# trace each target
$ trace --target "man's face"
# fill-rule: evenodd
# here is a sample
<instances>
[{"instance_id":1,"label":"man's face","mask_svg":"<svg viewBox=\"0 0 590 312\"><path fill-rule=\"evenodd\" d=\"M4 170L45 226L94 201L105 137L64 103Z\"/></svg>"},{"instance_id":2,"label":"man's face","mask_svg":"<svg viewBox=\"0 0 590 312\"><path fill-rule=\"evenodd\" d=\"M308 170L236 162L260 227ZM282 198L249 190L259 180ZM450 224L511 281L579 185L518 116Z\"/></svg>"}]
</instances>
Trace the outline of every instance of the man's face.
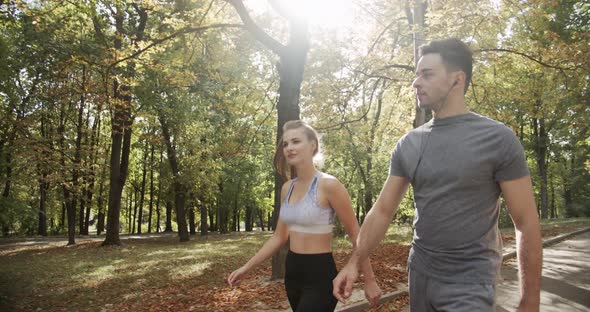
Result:
<instances>
[{"instance_id":1,"label":"man's face","mask_svg":"<svg viewBox=\"0 0 590 312\"><path fill-rule=\"evenodd\" d=\"M444 65L440 54L431 53L423 56L419 60L416 72L416 78L412 85L415 88L419 107L425 109L430 109L437 111L443 104L446 100L453 85L453 81L451 73L449 73Z\"/></svg>"}]
</instances>

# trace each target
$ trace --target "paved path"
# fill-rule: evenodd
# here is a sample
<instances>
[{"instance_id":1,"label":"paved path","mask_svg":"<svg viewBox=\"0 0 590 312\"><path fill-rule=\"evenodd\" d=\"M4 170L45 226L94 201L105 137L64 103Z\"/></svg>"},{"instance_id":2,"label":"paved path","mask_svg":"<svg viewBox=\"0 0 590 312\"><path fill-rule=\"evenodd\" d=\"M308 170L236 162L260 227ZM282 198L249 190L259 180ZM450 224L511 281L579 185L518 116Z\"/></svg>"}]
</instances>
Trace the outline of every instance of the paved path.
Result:
<instances>
[{"instance_id":1,"label":"paved path","mask_svg":"<svg viewBox=\"0 0 590 312\"><path fill-rule=\"evenodd\" d=\"M590 230L579 234L557 244L544 247L543 254L542 287L540 312L590 312ZM503 263L501 281L498 285L497 292L497 303L496 312L515 311L519 298L519 289L516 258ZM509 254L515 251L514 243L504 245L503 252L505 256L514 257ZM409 312L409 306L405 306L400 312ZM561 240L560 236L547 241ZM361 311L361 309L350 309L350 311Z\"/></svg>"},{"instance_id":2,"label":"paved path","mask_svg":"<svg viewBox=\"0 0 590 312\"><path fill-rule=\"evenodd\" d=\"M590 232L586 232L557 244L543 248L543 262L541 304L540 311L544 312L581 311L590 312ZM512 260L502 266L502 282L498 285L497 298L498 308L495 310L499 312L514 311L517 304L519 295L516 260Z\"/></svg>"}]
</instances>

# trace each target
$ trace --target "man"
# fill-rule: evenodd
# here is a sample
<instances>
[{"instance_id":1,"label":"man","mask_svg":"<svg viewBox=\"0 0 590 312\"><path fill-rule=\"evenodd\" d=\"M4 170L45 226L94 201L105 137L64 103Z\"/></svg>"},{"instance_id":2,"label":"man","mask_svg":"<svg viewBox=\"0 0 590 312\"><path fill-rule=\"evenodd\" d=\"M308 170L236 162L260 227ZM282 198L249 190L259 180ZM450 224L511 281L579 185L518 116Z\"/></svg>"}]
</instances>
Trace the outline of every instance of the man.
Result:
<instances>
[{"instance_id":1,"label":"man","mask_svg":"<svg viewBox=\"0 0 590 312\"><path fill-rule=\"evenodd\" d=\"M392 153L389 175L376 202L362 225L357 241L357 246L348 262L334 281L334 296L343 302L351 295L352 285L358 277L359 263L366 259L382 239L410 183L413 185L415 202L414 237L408 261L410 304L411 311L493 311L496 283L502 259L502 247L498 224L500 193L503 197L515 226L521 297L518 311L539 311L540 279L542 256L540 229L531 182L522 146L513 132L505 125L469 111L464 98L472 76L472 53L466 45L457 39L434 41L422 47L413 86L416 90L419 106L433 111L434 118L424 125L409 132L398 141Z\"/></svg>"}]
</instances>

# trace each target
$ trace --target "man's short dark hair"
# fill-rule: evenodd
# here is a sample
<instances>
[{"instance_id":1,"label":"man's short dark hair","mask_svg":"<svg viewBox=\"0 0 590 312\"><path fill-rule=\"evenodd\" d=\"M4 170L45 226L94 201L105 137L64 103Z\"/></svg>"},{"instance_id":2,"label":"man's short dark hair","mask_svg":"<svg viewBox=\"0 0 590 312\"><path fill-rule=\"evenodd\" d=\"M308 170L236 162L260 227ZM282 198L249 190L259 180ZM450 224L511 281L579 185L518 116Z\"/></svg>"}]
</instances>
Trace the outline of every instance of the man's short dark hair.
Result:
<instances>
[{"instance_id":1,"label":"man's short dark hair","mask_svg":"<svg viewBox=\"0 0 590 312\"><path fill-rule=\"evenodd\" d=\"M434 40L427 44L420 47L420 55L423 56L429 54L439 54L448 70L462 70L466 75L466 80L464 92L466 93L472 78L472 69L473 65L472 52L468 46L458 39L454 38L439 40Z\"/></svg>"}]
</instances>

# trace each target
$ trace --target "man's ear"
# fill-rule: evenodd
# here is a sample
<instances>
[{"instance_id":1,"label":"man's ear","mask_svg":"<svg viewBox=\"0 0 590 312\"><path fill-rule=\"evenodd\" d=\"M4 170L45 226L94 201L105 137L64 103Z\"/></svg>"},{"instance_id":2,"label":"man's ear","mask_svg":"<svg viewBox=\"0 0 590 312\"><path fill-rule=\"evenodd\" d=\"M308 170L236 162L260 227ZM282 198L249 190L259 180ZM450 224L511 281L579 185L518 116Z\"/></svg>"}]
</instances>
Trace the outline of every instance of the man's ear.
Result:
<instances>
[{"instance_id":1,"label":"man's ear","mask_svg":"<svg viewBox=\"0 0 590 312\"><path fill-rule=\"evenodd\" d=\"M460 82L462 82L464 83L466 78L466 74L462 71L458 71L454 72L454 80L452 86L453 87L457 86Z\"/></svg>"}]
</instances>

